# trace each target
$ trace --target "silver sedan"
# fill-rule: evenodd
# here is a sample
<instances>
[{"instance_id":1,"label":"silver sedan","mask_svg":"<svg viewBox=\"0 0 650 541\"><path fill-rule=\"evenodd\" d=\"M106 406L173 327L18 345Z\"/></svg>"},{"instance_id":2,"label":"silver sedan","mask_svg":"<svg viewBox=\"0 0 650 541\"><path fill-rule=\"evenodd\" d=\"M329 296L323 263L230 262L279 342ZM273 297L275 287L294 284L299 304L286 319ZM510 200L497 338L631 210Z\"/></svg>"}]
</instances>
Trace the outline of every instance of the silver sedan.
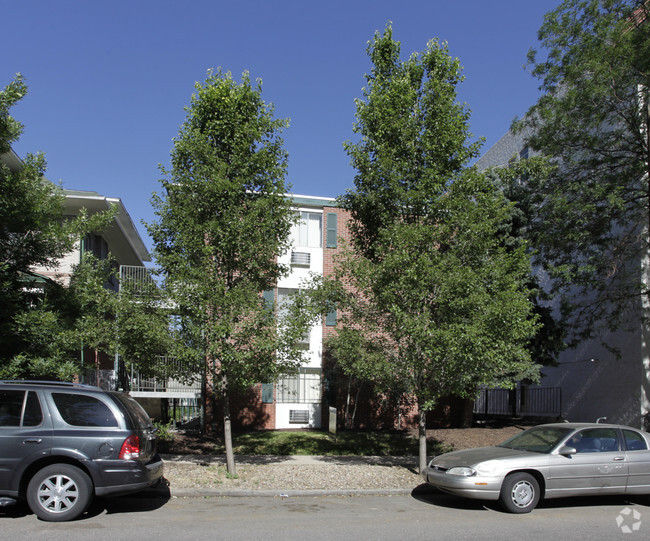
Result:
<instances>
[{"instance_id":1,"label":"silver sedan","mask_svg":"<svg viewBox=\"0 0 650 541\"><path fill-rule=\"evenodd\" d=\"M505 509L514 513L526 513L535 508L541 498L613 494L650 494L650 436L646 433L627 426L589 423L558 423L537 426L521 432L498 446L456 451L435 457L422 474L427 483L445 492L474 499L499 500Z\"/></svg>"}]
</instances>

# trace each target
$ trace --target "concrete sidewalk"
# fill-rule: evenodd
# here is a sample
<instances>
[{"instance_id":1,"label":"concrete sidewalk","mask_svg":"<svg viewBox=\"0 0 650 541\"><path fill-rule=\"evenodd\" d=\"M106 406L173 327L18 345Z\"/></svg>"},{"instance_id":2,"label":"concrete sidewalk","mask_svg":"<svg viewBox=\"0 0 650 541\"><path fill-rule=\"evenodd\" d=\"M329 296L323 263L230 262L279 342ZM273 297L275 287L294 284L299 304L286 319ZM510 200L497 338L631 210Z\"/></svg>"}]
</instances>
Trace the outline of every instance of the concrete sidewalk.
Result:
<instances>
[{"instance_id":1,"label":"concrete sidewalk","mask_svg":"<svg viewBox=\"0 0 650 541\"><path fill-rule=\"evenodd\" d=\"M371 465L394 466L416 466L418 462L418 456L332 456L310 455L236 455L235 460L237 464L263 465L270 464L301 465L322 465L326 464L339 465ZM168 462L204 464L226 464L226 455L179 455L161 454L163 461Z\"/></svg>"}]
</instances>

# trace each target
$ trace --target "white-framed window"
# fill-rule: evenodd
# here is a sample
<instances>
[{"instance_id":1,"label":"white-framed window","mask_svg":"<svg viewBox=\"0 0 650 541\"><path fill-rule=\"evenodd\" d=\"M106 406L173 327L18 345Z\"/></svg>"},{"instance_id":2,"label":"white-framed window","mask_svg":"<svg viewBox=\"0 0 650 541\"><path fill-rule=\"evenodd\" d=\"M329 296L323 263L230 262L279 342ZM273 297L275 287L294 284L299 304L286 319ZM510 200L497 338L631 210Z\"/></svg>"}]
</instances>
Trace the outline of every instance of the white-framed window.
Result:
<instances>
[{"instance_id":1,"label":"white-framed window","mask_svg":"<svg viewBox=\"0 0 650 541\"><path fill-rule=\"evenodd\" d=\"M300 290L296 288L278 288L277 294L278 319L281 325L285 318L290 305L293 302L292 295L297 294ZM306 328L299 345L308 350L311 327Z\"/></svg>"},{"instance_id":2,"label":"white-framed window","mask_svg":"<svg viewBox=\"0 0 650 541\"><path fill-rule=\"evenodd\" d=\"M300 219L298 223L293 226L292 233L292 239L295 247L309 247L318 248L322 247L322 213L303 211L298 212Z\"/></svg>"},{"instance_id":3,"label":"white-framed window","mask_svg":"<svg viewBox=\"0 0 650 541\"><path fill-rule=\"evenodd\" d=\"M276 388L276 396L277 402L284 403L318 403L321 399L321 373L320 368L300 368L298 373L284 376L279 378Z\"/></svg>"}]
</instances>

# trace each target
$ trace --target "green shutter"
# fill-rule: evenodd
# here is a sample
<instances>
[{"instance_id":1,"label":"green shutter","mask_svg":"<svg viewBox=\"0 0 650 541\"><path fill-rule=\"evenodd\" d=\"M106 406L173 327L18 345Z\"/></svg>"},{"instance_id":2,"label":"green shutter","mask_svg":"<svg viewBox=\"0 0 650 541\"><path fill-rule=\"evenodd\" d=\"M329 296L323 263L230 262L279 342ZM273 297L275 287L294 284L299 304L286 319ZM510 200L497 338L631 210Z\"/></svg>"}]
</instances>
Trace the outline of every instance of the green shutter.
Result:
<instances>
[{"instance_id":1,"label":"green shutter","mask_svg":"<svg viewBox=\"0 0 650 541\"><path fill-rule=\"evenodd\" d=\"M326 234L326 248L337 248L337 213L327 213Z\"/></svg>"},{"instance_id":2,"label":"green shutter","mask_svg":"<svg viewBox=\"0 0 650 541\"><path fill-rule=\"evenodd\" d=\"M265 403L273 403L273 398L274 384L272 383L268 383L266 384L262 384L262 402Z\"/></svg>"},{"instance_id":3,"label":"green shutter","mask_svg":"<svg viewBox=\"0 0 650 541\"><path fill-rule=\"evenodd\" d=\"M275 292L272 288L272 290L265 290L263 293L263 297L265 302L265 306L269 309L273 309L275 301Z\"/></svg>"},{"instance_id":4,"label":"green shutter","mask_svg":"<svg viewBox=\"0 0 650 541\"><path fill-rule=\"evenodd\" d=\"M326 318L326 325L329 326L336 326L337 322L337 311L335 307L334 309L327 313Z\"/></svg>"}]
</instances>

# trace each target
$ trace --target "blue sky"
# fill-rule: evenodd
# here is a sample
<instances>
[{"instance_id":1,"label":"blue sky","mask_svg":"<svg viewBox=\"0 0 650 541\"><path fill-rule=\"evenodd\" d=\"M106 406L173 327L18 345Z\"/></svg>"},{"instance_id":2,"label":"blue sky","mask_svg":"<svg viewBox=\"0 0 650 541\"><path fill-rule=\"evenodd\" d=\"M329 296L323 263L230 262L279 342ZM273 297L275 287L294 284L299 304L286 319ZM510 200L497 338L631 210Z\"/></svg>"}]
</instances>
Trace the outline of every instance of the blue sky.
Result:
<instances>
[{"instance_id":1,"label":"blue sky","mask_svg":"<svg viewBox=\"0 0 650 541\"><path fill-rule=\"evenodd\" d=\"M240 0L236 1L100 0L3 0L2 9L3 24L0 86L5 86L18 71L25 76L30 92L11 113L26 126L15 151L22 156L28 152L44 151L48 162L47 178L71 189L92 190L122 199L148 246L152 246L141 221L155 219L150 203L151 193L159 189L159 164L168 165L172 140L177 134L196 81L204 81L207 69L221 67L237 77L245 70L263 81L263 99L275 104L277 117L290 117L291 124L284 137L289 156L288 180L294 193L335 197L353 186L354 173L341 143L353 138L354 99L361 96L366 74L371 66L366 53L367 42L391 20L394 38L402 42L402 58L424 49L429 39L447 40L452 55L460 58L466 79L459 89L459 98L472 109L471 129L475 136L485 137L484 152L504 134L515 116L521 115L538 98L538 83L523 68L528 49L536 44L536 34L544 14L559 5L560 0L350 0L346 1Z\"/></svg>"}]
</instances>

